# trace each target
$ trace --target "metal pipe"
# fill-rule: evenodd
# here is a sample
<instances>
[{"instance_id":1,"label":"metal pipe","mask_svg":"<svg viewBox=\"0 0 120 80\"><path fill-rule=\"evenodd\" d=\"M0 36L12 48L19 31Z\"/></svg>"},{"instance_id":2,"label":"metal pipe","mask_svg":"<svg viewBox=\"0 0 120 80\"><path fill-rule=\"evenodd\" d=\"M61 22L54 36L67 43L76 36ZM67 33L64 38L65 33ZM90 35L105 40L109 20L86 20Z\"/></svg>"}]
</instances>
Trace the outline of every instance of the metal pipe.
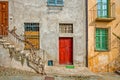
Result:
<instances>
[{"instance_id":1,"label":"metal pipe","mask_svg":"<svg viewBox=\"0 0 120 80\"><path fill-rule=\"evenodd\" d=\"M86 10L86 67L88 67L88 0L86 0L86 4L85 2L86 8L85 7Z\"/></svg>"}]
</instances>

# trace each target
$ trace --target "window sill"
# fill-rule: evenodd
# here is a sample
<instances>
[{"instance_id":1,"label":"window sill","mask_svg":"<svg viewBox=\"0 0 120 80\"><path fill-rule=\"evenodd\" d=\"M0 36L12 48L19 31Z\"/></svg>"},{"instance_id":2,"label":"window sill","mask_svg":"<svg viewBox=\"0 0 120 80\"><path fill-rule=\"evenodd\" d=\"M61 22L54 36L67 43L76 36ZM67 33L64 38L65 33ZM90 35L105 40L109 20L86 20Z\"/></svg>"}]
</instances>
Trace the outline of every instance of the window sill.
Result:
<instances>
[{"instance_id":1,"label":"window sill","mask_svg":"<svg viewBox=\"0 0 120 80\"><path fill-rule=\"evenodd\" d=\"M106 21L104 22L109 22L116 19L114 18L116 17L112 17L110 18L96 18L96 21L102 21L100 22L104 21L102 22Z\"/></svg>"},{"instance_id":2,"label":"window sill","mask_svg":"<svg viewBox=\"0 0 120 80\"><path fill-rule=\"evenodd\" d=\"M95 52L109 52L111 50L95 50Z\"/></svg>"}]
</instances>

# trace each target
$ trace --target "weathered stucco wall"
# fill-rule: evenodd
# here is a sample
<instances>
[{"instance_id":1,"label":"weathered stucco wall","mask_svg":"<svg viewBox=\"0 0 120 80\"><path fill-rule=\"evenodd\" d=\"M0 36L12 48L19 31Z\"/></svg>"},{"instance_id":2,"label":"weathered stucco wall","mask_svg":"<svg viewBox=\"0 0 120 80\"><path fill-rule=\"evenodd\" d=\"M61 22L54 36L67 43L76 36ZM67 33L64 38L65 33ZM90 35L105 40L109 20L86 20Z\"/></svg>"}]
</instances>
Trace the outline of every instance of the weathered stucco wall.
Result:
<instances>
[{"instance_id":1,"label":"weathered stucco wall","mask_svg":"<svg viewBox=\"0 0 120 80\"><path fill-rule=\"evenodd\" d=\"M22 66L20 62L21 61L18 61L14 59L12 59L10 58L9 49L6 49L2 47L4 46L0 45L0 66L9 67L10 69L10 67L19 69L24 70L31 71L35 71L33 69L27 66L26 61L26 59L23 66Z\"/></svg>"},{"instance_id":2,"label":"weathered stucco wall","mask_svg":"<svg viewBox=\"0 0 120 80\"><path fill-rule=\"evenodd\" d=\"M17 29L16 33L17 32L20 35L24 35L24 23L27 22L36 22L40 24L39 26L40 28L40 48L46 50L46 51L50 57L48 58L51 59L54 61L55 65L59 65L59 37L73 37L73 64L79 66L85 66L86 64L86 21L85 4L85 0L74 0L68 1L70 0L64 0L64 6L60 7L57 7L47 6L47 0L10 0L8 1L9 5L9 30L11 30L15 25ZM73 25L73 33L69 33L63 34L65 33L59 33L59 23L72 23ZM20 43L22 44L22 48L24 48L24 44Z\"/></svg>"},{"instance_id":3,"label":"weathered stucco wall","mask_svg":"<svg viewBox=\"0 0 120 80\"><path fill-rule=\"evenodd\" d=\"M92 12L91 14L91 10L96 4L96 0L92 1L94 0L89 0L88 3L88 22L89 20L88 25L88 48L89 58L88 56L89 63L89 67L92 71L97 72L104 72L115 71L118 67L119 64L114 62L117 62L119 57L118 56L120 53L120 46L119 46L120 44L119 39L118 39L112 34L114 33L119 36L120 36L120 31L119 33L120 25L120 4L119 6L120 2L119 0L111 0L111 3L115 3L115 9L113 11L115 14L115 20L114 20L110 22L98 22L100 21L96 22L92 20L96 20L92 18L95 17L95 13L94 16ZM95 30L96 26L98 28L109 28L109 50L104 52L103 51L99 52L101 51L95 51Z\"/></svg>"}]
</instances>

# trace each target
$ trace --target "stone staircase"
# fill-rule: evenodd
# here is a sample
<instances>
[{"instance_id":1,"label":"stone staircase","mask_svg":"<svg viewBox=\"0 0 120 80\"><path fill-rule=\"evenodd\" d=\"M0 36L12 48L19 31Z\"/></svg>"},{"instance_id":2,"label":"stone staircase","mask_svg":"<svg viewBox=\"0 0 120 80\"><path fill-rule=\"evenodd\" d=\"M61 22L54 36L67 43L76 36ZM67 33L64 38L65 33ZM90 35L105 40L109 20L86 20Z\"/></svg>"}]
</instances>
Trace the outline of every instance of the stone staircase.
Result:
<instances>
[{"instance_id":1,"label":"stone staircase","mask_svg":"<svg viewBox=\"0 0 120 80\"><path fill-rule=\"evenodd\" d=\"M9 57L12 59L10 60L15 59L13 60L18 61L22 64L20 65L24 65L24 63L26 63L28 67L29 67L34 70L34 71L38 73L45 74L44 69L45 64L45 60L42 60L44 59L40 57L42 56L37 55L37 54L32 46L29 51L28 49L27 51L23 49L22 49L14 44L17 44L10 41L12 40L7 40L9 39L5 37L1 37L0 40L0 45L2 45L4 49L8 50L9 52ZM30 46L31 44L26 41L19 38L19 36L14 33L15 34L11 33L9 34L11 34L17 39L22 42L25 42L29 44ZM46 51L42 50L44 54L44 52Z\"/></svg>"}]
</instances>

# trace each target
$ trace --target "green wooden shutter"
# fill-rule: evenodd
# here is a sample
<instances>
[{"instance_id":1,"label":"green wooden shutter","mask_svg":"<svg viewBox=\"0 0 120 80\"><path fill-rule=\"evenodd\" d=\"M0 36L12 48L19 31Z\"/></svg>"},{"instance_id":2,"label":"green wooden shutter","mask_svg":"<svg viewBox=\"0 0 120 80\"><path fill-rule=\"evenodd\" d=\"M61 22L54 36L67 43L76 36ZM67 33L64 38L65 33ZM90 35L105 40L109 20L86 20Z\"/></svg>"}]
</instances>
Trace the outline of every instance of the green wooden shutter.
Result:
<instances>
[{"instance_id":1,"label":"green wooden shutter","mask_svg":"<svg viewBox=\"0 0 120 80\"><path fill-rule=\"evenodd\" d=\"M108 48L108 29L96 28L96 50L107 50Z\"/></svg>"},{"instance_id":2,"label":"green wooden shutter","mask_svg":"<svg viewBox=\"0 0 120 80\"><path fill-rule=\"evenodd\" d=\"M100 49L100 31L97 27L96 32L96 48L97 50Z\"/></svg>"},{"instance_id":3,"label":"green wooden shutter","mask_svg":"<svg viewBox=\"0 0 120 80\"><path fill-rule=\"evenodd\" d=\"M108 29L103 29L101 30L102 32L102 48L103 50L107 50L108 48Z\"/></svg>"}]
</instances>

